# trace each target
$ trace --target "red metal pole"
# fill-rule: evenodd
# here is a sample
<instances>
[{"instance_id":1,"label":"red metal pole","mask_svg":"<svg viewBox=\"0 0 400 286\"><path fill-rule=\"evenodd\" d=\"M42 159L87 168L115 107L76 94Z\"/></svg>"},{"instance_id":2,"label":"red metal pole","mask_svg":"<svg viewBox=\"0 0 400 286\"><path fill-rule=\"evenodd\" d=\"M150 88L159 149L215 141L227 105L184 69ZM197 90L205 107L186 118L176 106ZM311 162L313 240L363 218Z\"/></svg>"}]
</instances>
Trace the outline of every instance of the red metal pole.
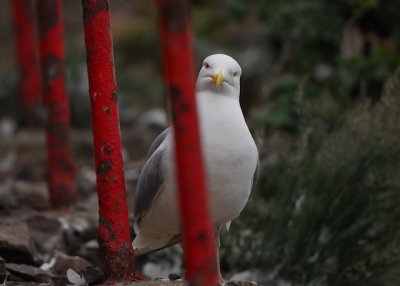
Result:
<instances>
[{"instance_id":1,"label":"red metal pole","mask_svg":"<svg viewBox=\"0 0 400 286\"><path fill-rule=\"evenodd\" d=\"M67 206L75 202L76 198L76 191L74 181L75 175L75 171L70 140L70 121L69 102L65 91L64 68L64 51L62 35L63 26L62 17L62 4L61 0L37 0L37 7L39 26L40 57L42 70L43 84L43 100L47 113L46 132L46 136L48 155L49 184L51 204L55 208Z\"/></svg>"},{"instance_id":2,"label":"red metal pole","mask_svg":"<svg viewBox=\"0 0 400 286\"><path fill-rule=\"evenodd\" d=\"M39 119L40 117L38 113L41 109L42 100L41 102L42 93L41 78L39 59L39 55L37 39L37 26L35 4L34 0L12 0L14 17L14 23L16 31L16 43L20 69L20 84L21 100L24 106L28 123L39 123Z\"/></svg>"},{"instance_id":3,"label":"red metal pole","mask_svg":"<svg viewBox=\"0 0 400 286\"><path fill-rule=\"evenodd\" d=\"M94 142L95 160L97 176L97 184L99 203L99 212L100 220L98 232L98 238L100 247L104 260L105 271L107 279L111 281L133 281L135 272L134 252L132 247L125 190L119 121L117 90L116 85L110 24L109 0L82 0L83 9L89 83L92 113L92 123Z\"/></svg>"},{"instance_id":4,"label":"red metal pole","mask_svg":"<svg viewBox=\"0 0 400 286\"><path fill-rule=\"evenodd\" d=\"M216 254L208 207L205 176L201 150L198 122L195 100L195 84L194 65L192 51L192 38L189 23L187 0L158 0L161 43L164 62L164 69L172 111L173 119L177 173L183 232L183 243L185 254L186 275L191 285L217 285Z\"/></svg>"}]
</instances>

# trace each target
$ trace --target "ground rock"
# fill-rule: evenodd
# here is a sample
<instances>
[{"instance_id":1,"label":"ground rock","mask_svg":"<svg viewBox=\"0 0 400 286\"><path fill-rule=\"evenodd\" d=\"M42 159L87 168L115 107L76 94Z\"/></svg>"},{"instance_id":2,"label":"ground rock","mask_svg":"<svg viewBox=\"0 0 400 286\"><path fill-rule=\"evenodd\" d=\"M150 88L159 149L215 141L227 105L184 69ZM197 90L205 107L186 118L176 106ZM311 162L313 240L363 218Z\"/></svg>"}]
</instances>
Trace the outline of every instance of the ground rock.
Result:
<instances>
[{"instance_id":1,"label":"ground rock","mask_svg":"<svg viewBox=\"0 0 400 286\"><path fill-rule=\"evenodd\" d=\"M14 181L14 179L9 177L2 180L0 176L0 210L10 211L11 210L17 208L18 204L17 199L13 191Z\"/></svg>"},{"instance_id":2,"label":"ground rock","mask_svg":"<svg viewBox=\"0 0 400 286\"><path fill-rule=\"evenodd\" d=\"M182 279L181 275L172 273L168 275L168 279L173 281L175 280Z\"/></svg>"},{"instance_id":3,"label":"ground rock","mask_svg":"<svg viewBox=\"0 0 400 286\"><path fill-rule=\"evenodd\" d=\"M259 270L255 269L250 269L240 272L236 272L232 275L230 276L229 281L254 281L254 280L258 281L262 281L267 280L266 276L269 274L270 275L274 275L275 272L268 273L268 274L260 272Z\"/></svg>"},{"instance_id":4,"label":"ground rock","mask_svg":"<svg viewBox=\"0 0 400 286\"><path fill-rule=\"evenodd\" d=\"M170 280L162 279L164 280L159 280L143 281L135 282L131 284L122 284L120 283L116 284L113 285L117 286L125 286L129 285L140 286L185 286L189 285L186 281L180 280L168 281Z\"/></svg>"},{"instance_id":5,"label":"ground rock","mask_svg":"<svg viewBox=\"0 0 400 286\"><path fill-rule=\"evenodd\" d=\"M153 127L163 129L167 127L168 125L168 120L167 115L164 109L159 108L155 108L148 111L141 115L139 119L139 125L143 126L144 127L151 128Z\"/></svg>"},{"instance_id":6,"label":"ground rock","mask_svg":"<svg viewBox=\"0 0 400 286\"><path fill-rule=\"evenodd\" d=\"M2 258L0 256L0 286L2 282L3 283L8 275L8 273L6 267L6 261Z\"/></svg>"},{"instance_id":7,"label":"ground rock","mask_svg":"<svg viewBox=\"0 0 400 286\"><path fill-rule=\"evenodd\" d=\"M89 266L85 268L78 272L73 271L72 269L68 269L67 274L67 278L69 282L69 284L80 285L95 285L100 283L104 281L105 277L103 270L101 268L97 268Z\"/></svg>"},{"instance_id":8,"label":"ground rock","mask_svg":"<svg viewBox=\"0 0 400 286\"><path fill-rule=\"evenodd\" d=\"M223 284L225 286L260 286L260 284L259 284L254 281L249 281L231 280L233 281L228 281Z\"/></svg>"},{"instance_id":9,"label":"ground rock","mask_svg":"<svg viewBox=\"0 0 400 286\"><path fill-rule=\"evenodd\" d=\"M1 177L12 174L13 170L14 171L17 164L17 154L14 150L10 150L5 154L1 154L0 157L0 175Z\"/></svg>"},{"instance_id":10,"label":"ground rock","mask_svg":"<svg viewBox=\"0 0 400 286\"><path fill-rule=\"evenodd\" d=\"M186 286L190 284L186 281L182 280L177 280L171 281L164 279L160 280L144 281L137 282L130 284L113 284L116 286L125 286L129 285L140 286ZM253 281L227 281L223 283L220 285L227 286L262 286Z\"/></svg>"},{"instance_id":11,"label":"ground rock","mask_svg":"<svg viewBox=\"0 0 400 286\"><path fill-rule=\"evenodd\" d=\"M42 283L26 282L8 282L4 285L9 286L48 286L53 285L50 283ZM62 285L64 286L67 284Z\"/></svg>"},{"instance_id":12,"label":"ground rock","mask_svg":"<svg viewBox=\"0 0 400 286\"><path fill-rule=\"evenodd\" d=\"M62 224L59 220L57 216L46 215L40 214L33 214L25 219L26 224L27 223L31 237L36 246L37 250L42 256L46 260L50 258L50 254L56 249L60 251L65 251L65 246L63 238L63 231Z\"/></svg>"},{"instance_id":13,"label":"ground rock","mask_svg":"<svg viewBox=\"0 0 400 286\"><path fill-rule=\"evenodd\" d=\"M17 124L16 124L15 120L14 120L10 118L4 118L0 120L0 138L4 139L3 140L2 144L4 145L8 144L12 144L13 137L17 128Z\"/></svg>"},{"instance_id":14,"label":"ground rock","mask_svg":"<svg viewBox=\"0 0 400 286\"><path fill-rule=\"evenodd\" d=\"M105 276L103 271L99 268L90 267L90 266L81 270L79 273L82 277L84 277L87 283L87 284L92 285L98 283L99 283L104 280Z\"/></svg>"},{"instance_id":15,"label":"ground rock","mask_svg":"<svg viewBox=\"0 0 400 286\"><path fill-rule=\"evenodd\" d=\"M77 254L78 255L86 259L94 265L100 266L101 258L99 247L97 240L94 239L89 241L82 245Z\"/></svg>"},{"instance_id":16,"label":"ground rock","mask_svg":"<svg viewBox=\"0 0 400 286\"><path fill-rule=\"evenodd\" d=\"M22 264L7 263L6 266L7 270L13 275L22 278L23 280L31 282L48 283L52 282L52 278L54 275L48 271L43 270L39 268L33 266Z\"/></svg>"},{"instance_id":17,"label":"ground rock","mask_svg":"<svg viewBox=\"0 0 400 286\"><path fill-rule=\"evenodd\" d=\"M96 208L96 211L87 210L83 211L76 212L67 216L61 217L60 216L60 220L63 226L63 235L67 250L68 253L77 253L82 245L96 237L97 232L98 218L98 212Z\"/></svg>"},{"instance_id":18,"label":"ground rock","mask_svg":"<svg viewBox=\"0 0 400 286\"><path fill-rule=\"evenodd\" d=\"M69 256L61 252L57 251L55 251L55 255L47 265L47 267L43 267L43 266L40 268L48 270L55 274L62 275L66 275L67 270L71 268L72 269L77 272L79 272L86 268L91 266L91 264L86 260L80 257L76 256Z\"/></svg>"},{"instance_id":19,"label":"ground rock","mask_svg":"<svg viewBox=\"0 0 400 286\"><path fill-rule=\"evenodd\" d=\"M78 188L80 192L86 195L92 194L92 193L96 192L96 173L92 166L91 166L86 165L81 167L77 173L77 180Z\"/></svg>"},{"instance_id":20,"label":"ground rock","mask_svg":"<svg viewBox=\"0 0 400 286\"><path fill-rule=\"evenodd\" d=\"M28 228L25 222L20 220L9 218L3 218L0 222L0 256L4 258L7 262L12 263L20 263L29 264L33 265L38 263L38 257L29 233Z\"/></svg>"},{"instance_id":21,"label":"ground rock","mask_svg":"<svg viewBox=\"0 0 400 286\"><path fill-rule=\"evenodd\" d=\"M14 183L14 192L18 201L19 207L26 207L38 210L44 210L50 207L49 195L47 185L45 182L36 182L19 180Z\"/></svg>"}]
</instances>

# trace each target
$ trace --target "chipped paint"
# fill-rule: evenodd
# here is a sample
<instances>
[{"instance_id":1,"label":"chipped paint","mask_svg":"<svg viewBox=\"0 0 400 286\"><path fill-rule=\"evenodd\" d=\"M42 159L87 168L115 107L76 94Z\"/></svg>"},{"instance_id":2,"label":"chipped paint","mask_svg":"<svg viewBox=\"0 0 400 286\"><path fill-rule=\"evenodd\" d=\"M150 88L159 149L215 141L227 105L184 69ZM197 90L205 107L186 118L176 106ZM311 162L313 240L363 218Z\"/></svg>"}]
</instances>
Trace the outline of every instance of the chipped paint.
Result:
<instances>
[{"instance_id":1,"label":"chipped paint","mask_svg":"<svg viewBox=\"0 0 400 286\"><path fill-rule=\"evenodd\" d=\"M135 280L135 262L133 249L131 243L131 235L129 225L124 179L120 129L119 124L118 101L113 59L112 38L110 32L109 0L82 0L84 14L85 41L87 57L89 84L92 112L92 123L96 169L97 173L97 187L99 203L99 218L98 239L104 264L105 274L108 282L129 282Z\"/></svg>"},{"instance_id":2,"label":"chipped paint","mask_svg":"<svg viewBox=\"0 0 400 286\"><path fill-rule=\"evenodd\" d=\"M112 165L110 160L105 160L107 161L100 161L98 164L96 171L98 176L102 177L106 174L111 170L112 170Z\"/></svg>"}]
</instances>

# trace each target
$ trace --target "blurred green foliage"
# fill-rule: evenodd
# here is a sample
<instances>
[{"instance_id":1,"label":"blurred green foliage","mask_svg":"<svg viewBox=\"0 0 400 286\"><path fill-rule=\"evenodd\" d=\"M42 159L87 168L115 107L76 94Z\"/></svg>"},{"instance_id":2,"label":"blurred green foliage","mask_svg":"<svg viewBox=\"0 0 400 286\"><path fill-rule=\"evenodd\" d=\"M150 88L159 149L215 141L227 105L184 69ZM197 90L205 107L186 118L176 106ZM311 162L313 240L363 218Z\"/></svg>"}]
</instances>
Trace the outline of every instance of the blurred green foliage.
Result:
<instances>
[{"instance_id":1,"label":"blurred green foliage","mask_svg":"<svg viewBox=\"0 0 400 286\"><path fill-rule=\"evenodd\" d=\"M288 127L295 131L299 126L295 123L296 111L292 108L296 89L302 88L304 97L309 101L319 101L319 97L327 98L327 114L334 112L332 119L336 119L338 108L342 111L353 106L353 100L363 94L375 99L379 99L385 79L400 65L399 46L399 29L395 29L400 25L399 17L393 17L392 12L387 8L400 3L399 1L315 1L309 0L281 2L277 1L260 1L259 17L262 28L260 32L273 55L271 65L280 65L281 72L277 76L276 82L271 84L271 105L260 111L260 119L265 126L273 128ZM349 54L346 50L353 48L357 49ZM382 28L383 23L390 26Z\"/></svg>"},{"instance_id":2,"label":"blurred green foliage","mask_svg":"<svg viewBox=\"0 0 400 286\"><path fill-rule=\"evenodd\" d=\"M363 97L352 110L347 111L342 120L330 131L321 127L323 120L300 115L301 135L290 152L282 154L279 164L271 168L265 168L258 190L246 209L237 229L238 235L226 238L223 244L231 246L225 251L227 267L260 268L267 273L278 267L278 276L299 285L315 285L310 283L323 283L318 285L398 285L400 274L400 210L398 206L400 199L400 179L398 175L400 168L400 72L387 82L386 90L378 103L372 104L370 99ZM242 251L252 253L248 257L241 255L236 257L231 255L236 247L240 247ZM308 115L320 107L318 105L310 105L302 111Z\"/></svg>"}]
</instances>

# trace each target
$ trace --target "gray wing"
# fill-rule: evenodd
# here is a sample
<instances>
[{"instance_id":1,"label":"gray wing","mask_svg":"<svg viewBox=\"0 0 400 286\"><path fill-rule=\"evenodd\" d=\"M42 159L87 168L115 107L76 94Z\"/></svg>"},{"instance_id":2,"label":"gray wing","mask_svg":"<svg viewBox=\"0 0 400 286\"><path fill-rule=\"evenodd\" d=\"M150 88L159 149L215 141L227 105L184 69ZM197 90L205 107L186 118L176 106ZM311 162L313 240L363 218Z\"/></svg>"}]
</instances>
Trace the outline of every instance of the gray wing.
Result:
<instances>
[{"instance_id":1,"label":"gray wing","mask_svg":"<svg viewBox=\"0 0 400 286\"><path fill-rule=\"evenodd\" d=\"M257 163L255 171L253 177L251 192L252 194L253 192L254 191L258 181L259 175L259 167L260 163L258 159L257 162Z\"/></svg>"},{"instance_id":2,"label":"gray wing","mask_svg":"<svg viewBox=\"0 0 400 286\"><path fill-rule=\"evenodd\" d=\"M142 169L137 185L134 200L134 220L137 228L140 224L141 218L150 208L155 198L162 187L163 182L161 162L163 156L164 148L159 148L165 139L169 132L169 128L165 130L155 139L150 148L148 154L149 157Z\"/></svg>"},{"instance_id":3,"label":"gray wing","mask_svg":"<svg viewBox=\"0 0 400 286\"><path fill-rule=\"evenodd\" d=\"M157 149L165 139L169 133L170 132L170 128L166 128L163 132L159 134L153 142L149 149L148 153L147 154L148 159Z\"/></svg>"}]
</instances>

